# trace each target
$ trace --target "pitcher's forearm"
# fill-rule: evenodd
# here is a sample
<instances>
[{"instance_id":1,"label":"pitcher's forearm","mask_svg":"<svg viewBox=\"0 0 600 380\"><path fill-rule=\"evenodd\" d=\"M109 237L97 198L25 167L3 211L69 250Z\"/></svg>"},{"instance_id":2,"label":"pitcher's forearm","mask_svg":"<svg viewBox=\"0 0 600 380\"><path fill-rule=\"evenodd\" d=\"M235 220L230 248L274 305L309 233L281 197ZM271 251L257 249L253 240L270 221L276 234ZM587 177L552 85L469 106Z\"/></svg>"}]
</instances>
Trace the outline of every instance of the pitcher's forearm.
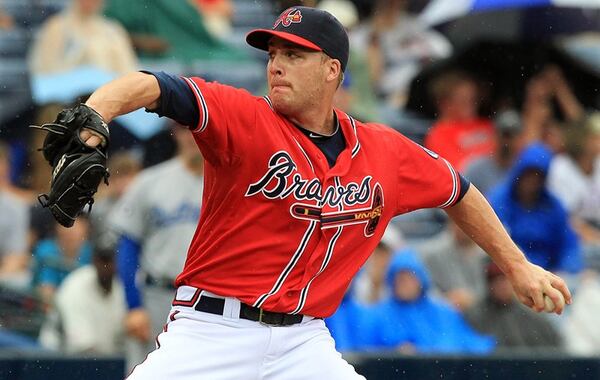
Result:
<instances>
[{"instance_id":1,"label":"pitcher's forearm","mask_svg":"<svg viewBox=\"0 0 600 380\"><path fill-rule=\"evenodd\" d=\"M468 235L483 249L487 252L507 276L518 299L524 304L539 312L547 307L546 297L550 299L555 306L552 311L558 314L562 314L565 303L571 303L571 295L565 282L559 277L527 261L526 257L511 239L488 202L475 187L471 186L461 201L453 207L446 209L447 213L462 230Z\"/></svg>"},{"instance_id":2,"label":"pitcher's forearm","mask_svg":"<svg viewBox=\"0 0 600 380\"><path fill-rule=\"evenodd\" d=\"M447 213L458 226L474 241L485 251L486 251L505 273L509 274L514 266L521 264L526 261L525 256L512 240L495 213L483 195L472 184L464 197L458 204L450 208L446 209Z\"/></svg>"},{"instance_id":3,"label":"pitcher's forearm","mask_svg":"<svg viewBox=\"0 0 600 380\"><path fill-rule=\"evenodd\" d=\"M106 122L109 122L116 117L144 107L150 109L155 108L160 97L160 88L157 79L152 75L139 72L135 72L124 76L110 82L100 87L91 95L86 104L95 110L103 117Z\"/></svg>"}]
</instances>

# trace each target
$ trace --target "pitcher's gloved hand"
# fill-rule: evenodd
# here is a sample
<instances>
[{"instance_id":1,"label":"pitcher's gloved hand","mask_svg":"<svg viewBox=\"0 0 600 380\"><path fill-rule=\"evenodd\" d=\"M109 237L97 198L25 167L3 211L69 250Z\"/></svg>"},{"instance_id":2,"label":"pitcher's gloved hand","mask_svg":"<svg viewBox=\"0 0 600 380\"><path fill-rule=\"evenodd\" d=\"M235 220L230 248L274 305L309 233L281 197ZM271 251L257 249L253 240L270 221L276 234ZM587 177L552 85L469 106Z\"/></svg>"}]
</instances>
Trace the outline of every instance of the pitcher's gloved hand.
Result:
<instances>
[{"instance_id":1,"label":"pitcher's gloved hand","mask_svg":"<svg viewBox=\"0 0 600 380\"><path fill-rule=\"evenodd\" d=\"M53 168L51 184L49 193L39 195L38 199L43 207L48 207L57 221L65 227L71 227L77 217L82 211L86 204L92 205L94 201L93 197L102 179L107 185L109 173L106 167L109 133L107 125L99 114L85 104L81 104L76 107L62 110L53 123L45 124L39 127L31 126L48 132L41 149L45 158ZM92 134L92 140L101 141L93 146L87 144L81 137ZM89 137L84 139L89 141Z\"/></svg>"}]
</instances>

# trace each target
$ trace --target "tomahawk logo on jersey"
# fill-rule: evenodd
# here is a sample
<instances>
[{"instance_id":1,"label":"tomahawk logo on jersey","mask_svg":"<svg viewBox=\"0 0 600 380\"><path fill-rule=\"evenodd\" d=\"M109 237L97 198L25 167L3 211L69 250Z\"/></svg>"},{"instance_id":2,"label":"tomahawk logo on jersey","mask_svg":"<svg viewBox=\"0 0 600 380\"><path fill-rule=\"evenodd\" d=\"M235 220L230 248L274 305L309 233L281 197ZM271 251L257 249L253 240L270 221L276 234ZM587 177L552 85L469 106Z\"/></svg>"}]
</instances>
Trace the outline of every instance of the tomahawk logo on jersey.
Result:
<instances>
[{"instance_id":1,"label":"tomahawk logo on jersey","mask_svg":"<svg viewBox=\"0 0 600 380\"><path fill-rule=\"evenodd\" d=\"M450 164L390 128L375 124L364 124L336 109L336 115L347 146L340 154L334 166L330 167L323 153L298 127L272 109L269 98L254 97L246 91L215 83L208 83L199 78L184 78L195 94L200 113L199 122L193 132L196 142L206 158L204 200L200 223L189 250L185 267L176 285L189 285L221 295L236 297L245 303L272 311L304 314L317 317L326 317L335 311L351 279L374 249L392 217L420 208L452 206L459 197L460 187L459 177Z\"/></svg>"}]
</instances>

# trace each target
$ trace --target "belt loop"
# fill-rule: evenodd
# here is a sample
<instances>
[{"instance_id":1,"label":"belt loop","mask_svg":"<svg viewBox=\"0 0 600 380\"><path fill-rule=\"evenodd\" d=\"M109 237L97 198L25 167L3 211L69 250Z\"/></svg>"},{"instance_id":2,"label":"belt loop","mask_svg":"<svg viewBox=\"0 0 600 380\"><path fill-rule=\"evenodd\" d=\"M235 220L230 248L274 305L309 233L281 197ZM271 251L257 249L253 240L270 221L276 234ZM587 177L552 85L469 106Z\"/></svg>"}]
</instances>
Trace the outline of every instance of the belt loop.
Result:
<instances>
[{"instance_id":1,"label":"belt loop","mask_svg":"<svg viewBox=\"0 0 600 380\"><path fill-rule=\"evenodd\" d=\"M259 323L263 323L263 320L264 312L262 308L259 308L259 312L258 321Z\"/></svg>"},{"instance_id":2,"label":"belt loop","mask_svg":"<svg viewBox=\"0 0 600 380\"><path fill-rule=\"evenodd\" d=\"M199 290L198 288L199 292L198 296L193 306L191 307L194 308L196 307L196 305L204 295L205 291L200 289Z\"/></svg>"},{"instance_id":3,"label":"belt loop","mask_svg":"<svg viewBox=\"0 0 600 380\"><path fill-rule=\"evenodd\" d=\"M234 298L230 297L226 297L224 301L223 318L229 320L240 320L240 313L241 305L240 301Z\"/></svg>"}]
</instances>

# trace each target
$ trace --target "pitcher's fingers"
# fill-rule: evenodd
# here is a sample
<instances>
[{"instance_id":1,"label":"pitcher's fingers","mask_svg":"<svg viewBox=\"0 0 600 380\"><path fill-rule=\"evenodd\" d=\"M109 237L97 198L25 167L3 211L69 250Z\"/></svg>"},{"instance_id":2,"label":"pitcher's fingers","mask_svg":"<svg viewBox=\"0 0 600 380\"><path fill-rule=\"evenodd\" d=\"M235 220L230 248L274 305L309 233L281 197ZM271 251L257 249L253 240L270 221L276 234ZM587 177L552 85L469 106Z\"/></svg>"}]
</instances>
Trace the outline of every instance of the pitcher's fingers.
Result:
<instances>
[{"instance_id":1,"label":"pitcher's fingers","mask_svg":"<svg viewBox=\"0 0 600 380\"><path fill-rule=\"evenodd\" d=\"M529 296L533 299L534 309L539 312L544 310L545 306L545 304L543 296L543 292L540 288L536 287L535 287L530 290L530 292Z\"/></svg>"},{"instance_id":2,"label":"pitcher's fingers","mask_svg":"<svg viewBox=\"0 0 600 380\"><path fill-rule=\"evenodd\" d=\"M104 138L100 135L88 129L84 129L80 132L79 136L82 142L83 142L87 145L93 147L100 145L104 143Z\"/></svg>"},{"instance_id":3,"label":"pitcher's fingers","mask_svg":"<svg viewBox=\"0 0 600 380\"><path fill-rule=\"evenodd\" d=\"M518 297L521 302L525 305L530 308L533 308L534 302L533 304L533 300L530 297L524 296L519 295Z\"/></svg>"},{"instance_id":4,"label":"pitcher's fingers","mask_svg":"<svg viewBox=\"0 0 600 380\"><path fill-rule=\"evenodd\" d=\"M91 135L92 137L92 133L90 130L86 129L82 129L79 135L82 141L86 141Z\"/></svg>"},{"instance_id":5,"label":"pitcher's fingers","mask_svg":"<svg viewBox=\"0 0 600 380\"><path fill-rule=\"evenodd\" d=\"M561 292L565 300L566 305L567 304L571 304L572 302L572 296L564 280L561 278L555 275L551 282L552 287L556 289Z\"/></svg>"},{"instance_id":6,"label":"pitcher's fingers","mask_svg":"<svg viewBox=\"0 0 600 380\"><path fill-rule=\"evenodd\" d=\"M560 315L563 311L564 310L565 302L561 292L553 287L549 287L545 292L545 296L546 294L553 302L555 306L555 308L553 312Z\"/></svg>"},{"instance_id":7,"label":"pitcher's fingers","mask_svg":"<svg viewBox=\"0 0 600 380\"><path fill-rule=\"evenodd\" d=\"M94 135L92 135L86 140L83 141L87 144L86 145L93 147L98 146L100 145L102 141L101 137Z\"/></svg>"}]
</instances>

